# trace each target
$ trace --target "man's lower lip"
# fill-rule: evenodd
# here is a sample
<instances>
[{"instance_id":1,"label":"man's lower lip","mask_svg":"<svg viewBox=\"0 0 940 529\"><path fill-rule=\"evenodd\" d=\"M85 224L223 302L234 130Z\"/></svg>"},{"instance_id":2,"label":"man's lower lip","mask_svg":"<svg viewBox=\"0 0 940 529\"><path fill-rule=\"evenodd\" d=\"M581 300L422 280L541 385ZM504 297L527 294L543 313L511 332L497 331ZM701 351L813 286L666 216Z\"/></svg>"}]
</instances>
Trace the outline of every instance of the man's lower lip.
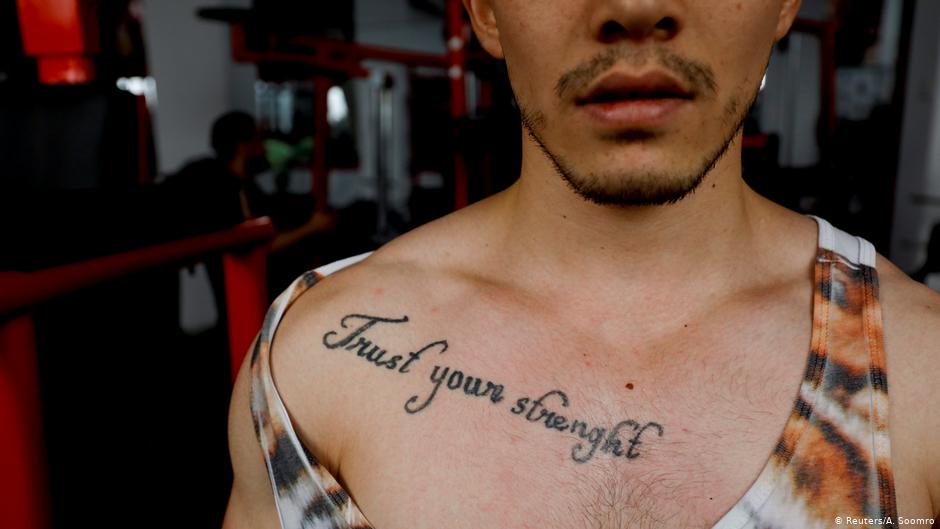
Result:
<instances>
[{"instance_id":1,"label":"man's lower lip","mask_svg":"<svg viewBox=\"0 0 940 529\"><path fill-rule=\"evenodd\" d=\"M660 99L641 99L591 103L578 107L588 115L591 120L604 127L621 128L653 127L662 124L676 113L684 106L692 101L688 99L676 98L664 98Z\"/></svg>"}]
</instances>

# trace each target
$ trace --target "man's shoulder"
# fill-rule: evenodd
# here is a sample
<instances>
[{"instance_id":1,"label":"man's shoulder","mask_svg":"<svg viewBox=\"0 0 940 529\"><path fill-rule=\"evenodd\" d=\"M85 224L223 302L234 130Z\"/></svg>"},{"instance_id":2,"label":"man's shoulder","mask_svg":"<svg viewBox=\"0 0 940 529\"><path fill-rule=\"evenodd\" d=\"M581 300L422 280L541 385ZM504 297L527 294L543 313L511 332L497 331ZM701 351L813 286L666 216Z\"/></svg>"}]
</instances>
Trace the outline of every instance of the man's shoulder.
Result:
<instances>
[{"instance_id":1,"label":"man's shoulder","mask_svg":"<svg viewBox=\"0 0 940 529\"><path fill-rule=\"evenodd\" d=\"M304 298L295 312L308 312L311 307L325 308L348 299L361 299L363 295L380 293L383 300L405 299L417 299L420 293L441 292L442 283L456 279L465 271L474 267L468 258L476 253L475 247L484 245L485 241L473 234L473 223L482 218L474 205L464 210L456 212L416 228L390 241L361 259L344 266L341 260L320 268L329 271Z\"/></svg>"},{"instance_id":2,"label":"man's shoulder","mask_svg":"<svg viewBox=\"0 0 940 529\"><path fill-rule=\"evenodd\" d=\"M442 278L446 274L440 270L426 252L419 256L406 253L393 244L389 244L349 264L337 262L317 270L325 271L314 285L308 288L291 303L276 331L279 344L283 347L297 342L307 343L313 340L316 329L338 322L346 315L367 313L386 314L411 311L417 301L430 302L433 297L445 295Z\"/></svg>"},{"instance_id":3,"label":"man's shoulder","mask_svg":"<svg viewBox=\"0 0 940 529\"><path fill-rule=\"evenodd\" d=\"M940 432L940 414L935 413L940 406L940 392L936 392L936 383L940 378L940 294L911 278L887 259L878 255L877 266L884 335L884 345L888 371L888 391L891 404L892 445L899 452L917 452L919 456L904 459L918 465L916 471L922 472L935 502L940 502L940 453L935 438Z\"/></svg>"},{"instance_id":4,"label":"man's shoulder","mask_svg":"<svg viewBox=\"0 0 940 529\"><path fill-rule=\"evenodd\" d=\"M923 403L932 403L940 406L940 392L935 391L935 382L940 379L940 294L914 280L887 259L879 255L877 262L880 301L884 334L884 346L889 369L889 383L897 392L889 388L889 394L900 393L921 398ZM940 421L934 425L940 427Z\"/></svg>"},{"instance_id":5,"label":"man's shoulder","mask_svg":"<svg viewBox=\"0 0 940 529\"><path fill-rule=\"evenodd\" d=\"M289 302L279 320L268 319L270 346L269 357L273 381L280 400L288 412L292 428L308 451L334 476L341 477L340 465L345 453L354 448L355 430L370 399L380 398L390 390L388 382L391 377L382 377L380 370L357 357L356 351L325 347L324 342L335 344L329 333L351 333L365 321L356 316L379 316L394 319L414 317L409 305L420 296L421 281L415 281L415 264L388 257L386 251L379 251L360 261L332 272L310 285L309 281L300 280L282 294ZM259 464L259 451L249 412L251 371L246 364L240 371L233 394L229 433L229 441L235 475L235 500L229 508L233 516L254 517L263 521L276 520L276 507L268 499L270 490L264 467ZM398 350L404 341L389 328L378 326L361 335L390 350ZM404 325L394 331L407 331Z\"/></svg>"},{"instance_id":6,"label":"man's shoulder","mask_svg":"<svg viewBox=\"0 0 940 529\"><path fill-rule=\"evenodd\" d=\"M432 226L406 235L380 248L363 259L329 273L298 295L284 313L272 339L272 368L279 393L295 419L302 438L328 468L342 457L340 451L347 448L351 431L337 430L352 421L342 419L344 414L367 408L369 399L395 389L398 377L387 377L393 366L387 362L395 355L405 355L430 334L436 334L456 308L470 299L474 281L452 267L455 257L454 241L439 240ZM373 346L387 352L381 360L368 355ZM368 324L367 328L357 335L356 330ZM396 367L401 367L405 360L399 360ZM317 433L304 436L304 431Z\"/></svg>"},{"instance_id":7,"label":"man's shoulder","mask_svg":"<svg viewBox=\"0 0 940 529\"><path fill-rule=\"evenodd\" d=\"M880 299L885 330L886 345L891 342L900 349L899 353L903 354L911 359L940 365L936 357L936 351L940 346L940 294L921 283L915 281L883 256L879 255L877 262Z\"/></svg>"}]
</instances>

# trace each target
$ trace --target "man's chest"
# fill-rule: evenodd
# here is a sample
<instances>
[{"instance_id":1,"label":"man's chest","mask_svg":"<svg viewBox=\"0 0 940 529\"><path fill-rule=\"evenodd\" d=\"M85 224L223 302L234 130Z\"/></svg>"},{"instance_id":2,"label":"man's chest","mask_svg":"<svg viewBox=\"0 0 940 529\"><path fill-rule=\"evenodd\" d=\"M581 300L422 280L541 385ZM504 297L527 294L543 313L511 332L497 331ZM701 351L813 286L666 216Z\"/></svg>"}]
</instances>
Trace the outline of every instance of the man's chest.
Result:
<instances>
[{"instance_id":1,"label":"man's chest","mask_svg":"<svg viewBox=\"0 0 940 529\"><path fill-rule=\"evenodd\" d=\"M341 480L376 528L498 525L516 527L710 527L744 497L783 443L785 427L800 424L802 384L813 359L807 320L794 312L739 314L678 324L675 332L645 334L639 331L618 336L609 324L549 325L539 322L464 315L433 325L421 325L418 318L355 316L323 331L322 341L336 362L344 365L345 386L363 388L342 405L349 433L340 458ZM811 500L811 490L796 491ZM898 490L912 489L906 481Z\"/></svg>"},{"instance_id":2,"label":"man's chest","mask_svg":"<svg viewBox=\"0 0 940 529\"><path fill-rule=\"evenodd\" d=\"M765 421L767 428L754 428L762 416L740 409L731 422L710 413L707 395L681 412L665 404L611 402L581 389L514 390L506 383L502 400L466 395L463 388L442 388L427 407L412 415L400 414L397 421L372 420L366 435L356 437L342 461L343 476L353 496L376 527L472 527L489 526L559 528L586 527L711 527L744 493L772 453L784 416Z\"/></svg>"},{"instance_id":3,"label":"man's chest","mask_svg":"<svg viewBox=\"0 0 940 529\"><path fill-rule=\"evenodd\" d=\"M756 371L720 340L699 338L697 346L721 351L708 360L690 351L694 339L655 344L672 369L649 364L653 354L629 355L638 345L609 343L589 335L535 339L503 331L476 338L455 332L451 338L429 339L428 344L397 350L363 334L336 349L356 363L370 393L347 410L353 434L341 457L342 479L375 527L476 527L497 525L511 527L710 527L743 495L771 456L793 404L807 352L798 346L791 356L797 364L764 362L765 371ZM327 338L328 344L339 344L345 338L338 333ZM396 369L389 369L389 361L398 356ZM411 358L406 374L399 370Z\"/></svg>"}]
</instances>

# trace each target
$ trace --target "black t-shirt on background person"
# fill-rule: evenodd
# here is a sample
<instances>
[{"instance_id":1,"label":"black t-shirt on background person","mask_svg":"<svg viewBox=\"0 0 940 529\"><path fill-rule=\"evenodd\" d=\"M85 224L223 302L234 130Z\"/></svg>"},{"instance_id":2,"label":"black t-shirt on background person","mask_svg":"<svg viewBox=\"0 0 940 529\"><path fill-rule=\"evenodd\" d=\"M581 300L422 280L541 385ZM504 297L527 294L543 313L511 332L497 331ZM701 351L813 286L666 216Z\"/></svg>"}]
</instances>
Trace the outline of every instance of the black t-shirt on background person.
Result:
<instances>
[{"instance_id":1,"label":"black t-shirt on background person","mask_svg":"<svg viewBox=\"0 0 940 529\"><path fill-rule=\"evenodd\" d=\"M197 203L200 212L207 219L218 222L226 226L234 226L248 219L270 215L270 200L258 187L252 179L242 179L228 169L221 160L209 157L197 160L189 163L176 173L168 178L165 184L184 193Z\"/></svg>"}]
</instances>

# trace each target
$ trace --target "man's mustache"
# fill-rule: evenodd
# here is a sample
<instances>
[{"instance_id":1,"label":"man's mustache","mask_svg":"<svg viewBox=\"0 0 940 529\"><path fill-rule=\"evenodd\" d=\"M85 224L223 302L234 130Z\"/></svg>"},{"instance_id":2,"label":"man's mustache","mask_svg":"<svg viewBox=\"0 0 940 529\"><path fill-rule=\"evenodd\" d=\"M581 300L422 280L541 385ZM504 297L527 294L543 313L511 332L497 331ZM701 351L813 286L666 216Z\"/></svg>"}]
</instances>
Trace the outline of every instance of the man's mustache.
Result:
<instances>
[{"instance_id":1,"label":"man's mustache","mask_svg":"<svg viewBox=\"0 0 940 529\"><path fill-rule=\"evenodd\" d=\"M555 92L560 99L567 100L584 91L591 82L618 63L622 62L639 69L652 62L658 63L685 82L694 94L712 95L718 90L713 69L705 63L689 59L663 48L637 48L631 45L622 45L612 47L597 55L589 61L565 73L556 83Z\"/></svg>"}]
</instances>

